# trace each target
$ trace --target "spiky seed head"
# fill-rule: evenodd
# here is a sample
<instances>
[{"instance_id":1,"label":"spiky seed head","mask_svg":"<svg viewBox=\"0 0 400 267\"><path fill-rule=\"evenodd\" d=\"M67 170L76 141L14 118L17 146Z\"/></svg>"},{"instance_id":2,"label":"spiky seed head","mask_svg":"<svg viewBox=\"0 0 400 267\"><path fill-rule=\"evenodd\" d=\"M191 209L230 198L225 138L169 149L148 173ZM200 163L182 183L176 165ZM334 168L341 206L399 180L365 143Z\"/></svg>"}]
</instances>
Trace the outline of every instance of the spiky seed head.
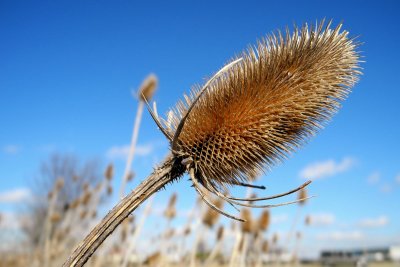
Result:
<instances>
[{"instance_id":1,"label":"spiky seed head","mask_svg":"<svg viewBox=\"0 0 400 267\"><path fill-rule=\"evenodd\" d=\"M306 203L306 198L308 197L307 190L304 188L303 188L299 191L298 195L299 205L305 205Z\"/></svg>"},{"instance_id":2,"label":"spiky seed head","mask_svg":"<svg viewBox=\"0 0 400 267\"><path fill-rule=\"evenodd\" d=\"M75 199L70 203L70 209L73 209L71 210L75 209L80 205L81 201L79 197Z\"/></svg>"},{"instance_id":3,"label":"spiky seed head","mask_svg":"<svg viewBox=\"0 0 400 267\"><path fill-rule=\"evenodd\" d=\"M108 185L106 191L107 191L107 195L110 195L108 196L112 195L113 191L113 187L110 185Z\"/></svg>"},{"instance_id":4,"label":"spiky seed head","mask_svg":"<svg viewBox=\"0 0 400 267\"><path fill-rule=\"evenodd\" d=\"M270 214L269 210L264 210L261 215L259 219L258 225L259 231L266 231L268 229L270 222Z\"/></svg>"},{"instance_id":5,"label":"spiky seed head","mask_svg":"<svg viewBox=\"0 0 400 267\"><path fill-rule=\"evenodd\" d=\"M79 180L79 176L75 174L75 175L72 176L72 180L73 182L77 182Z\"/></svg>"},{"instance_id":6,"label":"spiky seed head","mask_svg":"<svg viewBox=\"0 0 400 267\"><path fill-rule=\"evenodd\" d=\"M253 232L254 229L252 217L250 209L246 208L243 208L241 211L241 218L246 221L241 224L242 230L242 232L247 233L249 233Z\"/></svg>"},{"instance_id":7,"label":"spiky seed head","mask_svg":"<svg viewBox=\"0 0 400 267\"><path fill-rule=\"evenodd\" d=\"M52 215L51 213L50 220L52 223L58 223L61 219L61 217L60 213L56 212L55 211Z\"/></svg>"},{"instance_id":8,"label":"spiky seed head","mask_svg":"<svg viewBox=\"0 0 400 267\"><path fill-rule=\"evenodd\" d=\"M113 164L110 163L107 167L104 174L105 178L109 181L112 180L112 179L114 175L114 169Z\"/></svg>"},{"instance_id":9,"label":"spiky seed head","mask_svg":"<svg viewBox=\"0 0 400 267\"><path fill-rule=\"evenodd\" d=\"M132 171L130 171L127 176L126 181L128 182L132 181L135 175L136 174Z\"/></svg>"},{"instance_id":10,"label":"spiky seed head","mask_svg":"<svg viewBox=\"0 0 400 267\"><path fill-rule=\"evenodd\" d=\"M185 158L191 158L204 179L209 179L214 186L229 185L247 181L249 176L255 176L257 170L264 170L279 162L310 138L338 109L341 101L345 99L358 78L359 73L359 55L356 49L358 44L348 37L348 31L341 31L341 25L331 30L331 23L326 24L322 23L313 27L304 26L300 29L296 28L291 34L289 30L284 33L272 34L241 55L242 60L234 64L222 75L213 81L200 97L191 110L177 139L174 153ZM169 131L175 133L180 122L198 93L201 87L193 88L192 94L177 104Z\"/></svg>"},{"instance_id":11,"label":"spiky seed head","mask_svg":"<svg viewBox=\"0 0 400 267\"><path fill-rule=\"evenodd\" d=\"M221 240L223 238L224 232L224 228L221 224L221 226L218 227L220 228L218 228L216 237L217 241Z\"/></svg>"},{"instance_id":12,"label":"spiky seed head","mask_svg":"<svg viewBox=\"0 0 400 267\"><path fill-rule=\"evenodd\" d=\"M272 242L273 244L277 244L279 240L279 235L276 233L275 232L272 238Z\"/></svg>"},{"instance_id":13,"label":"spiky seed head","mask_svg":"<svg viewBox=\"0 0 400 267\"><path fill-rule=\"evenodd\" d=\"M56 182L55 187L55 191L59 192L63 187L64 185L64 178L60 177L59 177Z\"/></svg>"},{"instance_id":14,"label":"spiky seed head","mask_svg":"<svg viewBox=\"0 0 400 267\"><path fill-rule=\"evenodd\" d=\"M190 235L191 231L191 228L190 227L186 227L184 230L183 235L186 236Z\"/></svg>"},{"instance_id":15,"label":"spiky seed head","mask_svg":"<svg viewBox=\"0 0 400 267\"><path fill-rule=\"evenodd\" d=\"M151 74L146 77L146 78L142 83L138 92L138 98L142 101L146 100L149 101L152 97L156 89L158 84L158 80L156 75L152 74Z\"/></svg>"},{"instance_id":16,"label":"spiky seed head","mask_svg":"<svg viewBox=\"0 0 400 267\"><path fill-rule=\"evenodd\" d=\"M203 220L202 220L205 225L211 228L217 223L220 213L219 213L214 210L210 208L208 208L203 216ZM219 198L217 198L214 202L213 200L214 205L218 208L221 209L223 206L223 200Z\"/></svg>"},{"instance_id":17,"label":"spiky seed head","mask_svg":"<svg viewBox=\"0 0 400 267\"><path fill-rule=\"evenodd\" d=\"M296 234L296 239L298 239L298 240L302 238L302 233L299 231L297 231Z\"/></svg>"},{"instance_id":18,"label":"spiky seed head","mask_svg":"<svg viewBox=\"0 0 400 267\"><path fill-rule=\"evenodd\" d=\"M88 205L89 201L90 202L92 195L90 191L85 191L82 196L81 202L84 206Z\"/></svg>"},{"instance_id":19,"label":"spiky seed head","mask_svg":"<svg viewBox=\"0 0 400 267\"><path fill-rule=\"evenodd\" d=\"M269 251L269 244L268 240L264 240L262 243L262 250L264 253L268 253Z\"/></svg>"},{"instance_id":20,"label":"spiky seed head","mask_svg":"<svg viewBox=\"0 0 400 267\"><path fill-rule=\"evenodd\" d=\"M305 218L305 225L309 226L309 224L310 226L312 221L311 220L311 216L309 215L308 214Z\"/></svg>"},{"instance_id":21,"label":"spiky seed head","mask_svg":"<svg viewBox=\"0 0 400 267\"><path fill-rule=\"evenodd\" d=\"M172 194L169 200L168 206L167 207L164 213L164 215L167 219L172 220L176 215L176 210L175 206L177 199L177 194L175 193L173 194Z\"/></svg>"},{"instance_id":22,"label":"spiky seed head","mask_svg":"<svg viewBox=\"0 0 400 267\"><path fill-rule=\"evenodd\" d=\"M88 214L88 210L86 209L85 209L81 211L80 214L80 219L82 220L86 218Z\"/></svg>"},{"instance_id":23,"label":"spiky seed head","mask_svg":"<svg viewBox=\"0 0 400 267\"><path fill-rule=\"evenodd\" d=\"M86 191L84 192L88 191L90 186L88 182L85 182L82 186L83 191Z\"/></svg>"}]
</instances>

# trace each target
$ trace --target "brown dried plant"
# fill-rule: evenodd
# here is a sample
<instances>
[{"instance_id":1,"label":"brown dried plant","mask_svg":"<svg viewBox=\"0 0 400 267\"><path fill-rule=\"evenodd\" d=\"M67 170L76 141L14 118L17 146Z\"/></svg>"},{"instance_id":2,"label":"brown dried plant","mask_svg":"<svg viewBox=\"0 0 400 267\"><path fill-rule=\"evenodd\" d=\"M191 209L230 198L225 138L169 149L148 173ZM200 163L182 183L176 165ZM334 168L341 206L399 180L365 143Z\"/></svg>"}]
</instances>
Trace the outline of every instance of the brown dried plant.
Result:
<instances>
[{"instance_id":1,"label":"brown dried plant","mask_svg":"<svg viewBox=\"0 0 400 267\"><path fill-rule=\"evenodd\" d=\"M310 183L308 182L288 192L268 197L248 199L232 197L224 193L227 188L234 185L248 186L248 177L254 175L255 170L265 170L271 167L308 140L338 109L341 101L346 98L359 75L359 55L356 49L358 45L353 39L349 38L347 31L341 31L341 25L331 29L331 23L322 22L310 27L306 25L299 29L295 27L292 34L288 29L283 33L279 31L262 40L217 72L204 86L193 89L191 96L185 96L185 101L179 102L169 122L159 118L156 111L149 110L157 125L171 143L171 153L154 172L107 214L105 218L91 232L76 249L63 266L82 266L101 244L128 215L150 196L166 185L188 173L196 191L201 195L205 203L225 216L238 220L242 220L215 207L207 198L207 192L214 194L234 206L259 207L268 208L296 202L297 201L273 205L257 205L247 202L275 199L296 192Z\"/></svg>"}]
</instances>

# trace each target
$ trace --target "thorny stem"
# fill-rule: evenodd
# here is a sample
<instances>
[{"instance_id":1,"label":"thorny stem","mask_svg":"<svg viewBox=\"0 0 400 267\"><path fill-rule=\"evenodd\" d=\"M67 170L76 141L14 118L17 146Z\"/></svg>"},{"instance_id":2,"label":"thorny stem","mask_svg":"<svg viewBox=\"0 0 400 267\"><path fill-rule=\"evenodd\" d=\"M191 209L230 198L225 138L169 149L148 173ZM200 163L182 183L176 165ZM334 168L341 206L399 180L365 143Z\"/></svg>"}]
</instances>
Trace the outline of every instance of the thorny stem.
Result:
<instances>
[{"instance_id":1,"label":"thorny stem","mask_svg":"<svg viewBox=\"0 0 400 267\"><path fill-rule=\"evenodd\" d=\"M117 227L127 217L142 203L153 194L169 183L178 178L184 173L185 169L175 157L168 156L162 165L159 167L149 176L134 190L119 202L87 236L78 246L63 265L63 267L80 267L84 265L103 242Z\"/></svg>"}]
</instances>

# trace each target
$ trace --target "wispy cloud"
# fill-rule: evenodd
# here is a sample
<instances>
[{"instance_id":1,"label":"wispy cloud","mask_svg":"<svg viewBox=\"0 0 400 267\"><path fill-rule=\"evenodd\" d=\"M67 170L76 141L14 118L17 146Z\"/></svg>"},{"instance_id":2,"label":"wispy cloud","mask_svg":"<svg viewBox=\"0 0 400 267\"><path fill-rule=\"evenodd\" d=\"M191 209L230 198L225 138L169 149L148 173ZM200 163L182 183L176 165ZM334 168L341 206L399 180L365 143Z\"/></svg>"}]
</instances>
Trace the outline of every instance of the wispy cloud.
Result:
<instances>
[{"instance_id":1,"label":"wispy cloud","mask_svg":"<svg viewBox=\"0 0 400 267\"><path fill-rule=\"evenodd\" d=\"M31 198L31 192L29 189L25 188L19 188L11 190L8 191L0 192L0 203L16 203L21 202L27 200Z\"/></svg>"},{"instance_id":2,"label":"wispy cloud","mask_svg":"<svg viewBox=\"0 0 400 267\"><path fill-rule=\"evenodd\" d=\"M321 240L336 241L353 241L360 240L364 239L365 235L360 231L354 230L356 231L337 231L322 233L318 235L317 234L317 239Z\"/></svg>"},{"instance_id":3,"label":"wispy cloud","mask_svg":"<svg viewBox=\"0 0 400 267\"><path fill-rule=\"evenodd\" d=\"M400 185L400 172L395 178L396 183L399 185Z\"/></svg>"},{"instance_id":4,"label":"wispy cloud","mask_svg":"<svg viewBox=\"0 0 400 267\"><path fill-rule=\"evenodd\" d=\"M8 144L3 147L2 151L6 154L14 155L19 153L21 149L20 146L13 144Z\"/></svg>"},{"instance_id":5,"label":"wispy cloud","mask_svg":"<svg viewBox=\"0 0 400 267\"><path fill-rule=\"evenodd\" d=\"M109 149L106 153L107 157L111 159L126 159L128 155L130 147L130 145L124 145L120 146L114 146ZM154 150L154 144L152 143L149 143L145 144L141 144L136 146L135 151L135 156L147 156L151 154Z\"/></svg>"},{"instance_id":6,"label":"wispy cloud","mask_svg":"<svg viewBox=\"0 0 400 267\"><path fill-rule=\"evenodd\" d=\"M392 184L389 183L386 183L382 184L379 188L379 190L383 193L387 194L392 192L393 191L393 187Z\"/></svg>"},{"instance_id":7,"label":"wispy cloud","mask_svg":"<svg viewBox=\"0 0 400 267\"><path fill-rule=\"evenodd\" d=\"M375 184L379 183L380 179L381 179L381 175L378 171L374 172L368 176L367 180L368 184L372 185L376 185Z\"/></svg>"},{"instance_id":8,"label":"wispy cloud","mask_svg":"<svg viewBox=\"0 0 400 267\"><path fill-rule=\"evenodd\" d=\"M288 214L277 214L273 216L271 216L271 223L275 224L279 224L287 222L289 219L289 218Z\"/></svg>"},{"instance_id":9,"label":"wispy cloud","mask_svg":"<svg viewBox=\"0 0 400 267\"><path fill-rule=\"evenodd\" d=\"M300 177L304 178L305 179L310 179L314 180L316 179L323 178L335 175L346 171L353 167L355 163L355 159L348 157L342 159L342 161L338 162L333 161L335 160L328 160L326 161L313 163L305 167L300 173Z\"/></svg>"},{"instance_id":10,"label":"wispy cloud","mask_svg":"<svg viewBox=\"0 0 400 267\"><path fill-rule=\"evenodd\" d=\"M360 226L366 228L374 228L385 227L389 222L389 218L386 216L383 215L375 218L368 218L360 220L359 225Z\"/></svg>"},{"instance_id":11,"label":"wispy cloud","mask_svg":"<svg viewBox=\"0 0 400 267\"><path fill-rule=\"evenodd\" d=\"M313 214L309 215L310 220L310 224L313 226L323 226L332 225L335 221L336 219L334 214L330 213L315 213L317 214Z\"/></svg>"}]
</instances>

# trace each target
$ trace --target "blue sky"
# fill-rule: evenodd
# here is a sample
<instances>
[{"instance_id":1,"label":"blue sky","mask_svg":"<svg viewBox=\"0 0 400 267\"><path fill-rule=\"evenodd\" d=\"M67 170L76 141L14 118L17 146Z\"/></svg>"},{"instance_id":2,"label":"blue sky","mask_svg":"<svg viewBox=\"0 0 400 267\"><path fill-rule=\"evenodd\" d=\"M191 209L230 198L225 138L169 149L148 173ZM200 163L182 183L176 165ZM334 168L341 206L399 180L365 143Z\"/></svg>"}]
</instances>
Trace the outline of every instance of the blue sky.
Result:
<instances>
[{"instance_id":1,"label":"blue sky","mask_svg":"<svg viewBox=\"0 0 400 267\"><path fill-rule=\"evenodd\" d=\"M344 23L344 28L364 44L360 48L366 62L362 64L364 74L341 110L324 130L284 163L276 167L259 181L272 192L279 192L303 183L302 173L316 176L309 192L319 197L310 201L303 211L304 214L313 214L325 224L307 230L306 246L315 251L321 248L340 246L373 246L400 243L400 214L396 209L400 203L399 106L400 91L398 83L400 55L397 50L400 40L398 16L400 9L397 1L303 1L300 5L295 1L278 2L256 1L237 2L233 1L192 3L171 1L149 2L117 1L113 3L102 1L0 1L0 211L13 212L19 195L27 194L28 181L37 173L39 164L55 151L73 153L83 159L98 158L104 162L115 162L118 177L122 175L123 161L120 156L110 155L110 149L118 150L129 143L137 102L131 95L148 73L155 73L159 79L159 88L155 96L160 114L164 114L193 84L201 83L233 56L275 29L325 18ZM135 157L133 168L137 174L136 185L167 152L167 143L157 130L149 115L145 113L138 141L142 154ZM169 187L158 196L156 202L162 203L174 191L180 192L179 206L183 211L191 208L195 193L184 178L181 183ZM297 207L284 207L272 211L272 215L279 218L270 231L286 232Z\"/></svg>"}]
</instances>

